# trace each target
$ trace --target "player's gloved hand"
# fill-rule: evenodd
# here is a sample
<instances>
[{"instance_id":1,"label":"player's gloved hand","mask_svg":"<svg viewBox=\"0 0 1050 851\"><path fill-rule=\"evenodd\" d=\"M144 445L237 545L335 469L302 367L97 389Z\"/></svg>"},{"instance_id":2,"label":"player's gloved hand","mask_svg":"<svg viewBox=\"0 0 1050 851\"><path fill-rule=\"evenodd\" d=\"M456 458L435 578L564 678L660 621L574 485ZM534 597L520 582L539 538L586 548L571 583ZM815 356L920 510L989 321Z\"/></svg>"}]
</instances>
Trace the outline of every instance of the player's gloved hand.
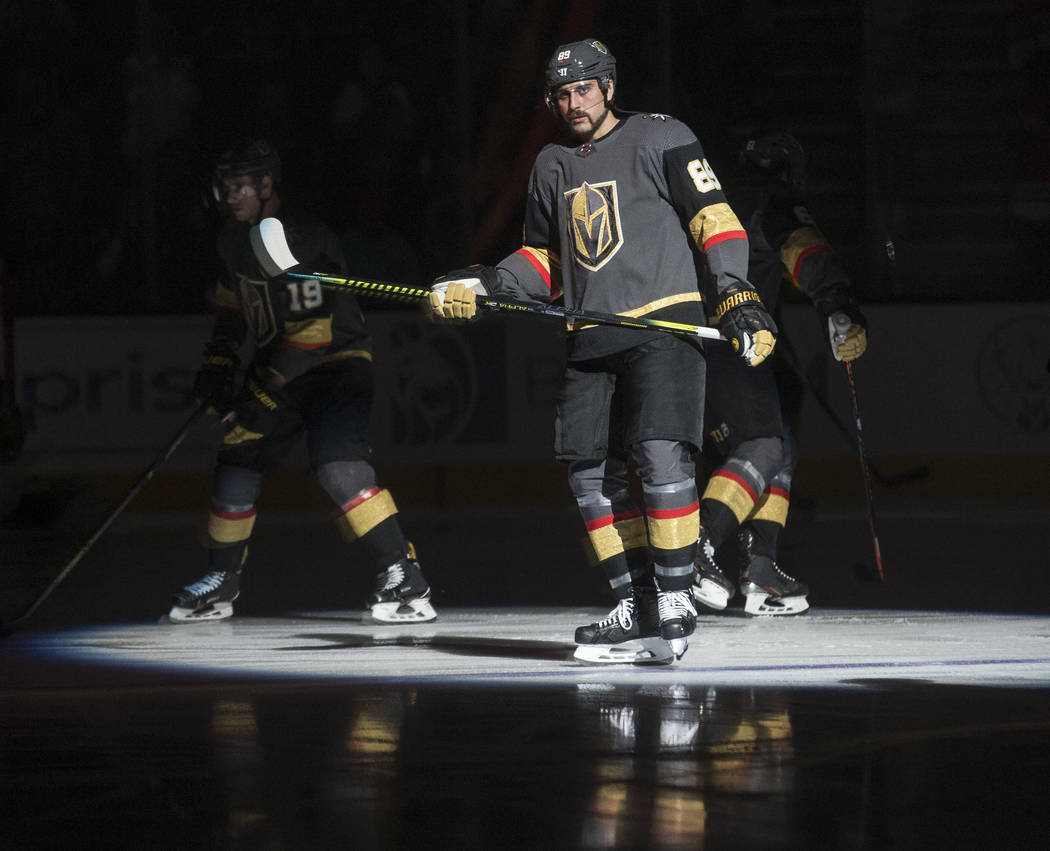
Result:
<instances>
[{"instance_id":1,"label":"player's gloved hand","mask_svg":"<svg viewBox=\"0 0 1050 851\"><path fill-rule=\"evenodd\" d=\"M494 289L498 279L498 273L493 266L474 265L465 269L457 270L438 278L433 282L428 300L425 304L426 310L431 319L458 322L469 322L477 318L476 295L487 295Z\"/></svg>"},{"instance_id":2,"label":"player's gloved hand","mask_svg":"<svg viewBox=\"0 0 1050 851\"><path fill-rule=\"evenodd\" d=\"M258 370L251 369L241 390L237 393L232 402L231 430L237 430L243 439L257 438L272 432L279 419L281 409L288 403L284 394L272 386L272 382L266 381Z\"/></svg>"},{"instance_id":3,"label":"player's gloved hand","mask_svg":"<svg viewBox=\"0 0 1050 851\"><path fill-rule=\"evenodd\" d=\"M730 343L733 351L744 359L749 366L757 366L771 354L775 346L777 329L775 322L763 305L754 289L733 285L724 292L716 310L721 331Z\"/></svg>"},{"instance_id":4,"label":"player's gloved hand","mask_svg":"<svg viewBox=\"0 0 1050 851\"><path fill-rule=\"evenodd\" d=\"M235 392L235 378L240 361L235 351L225 341L211 341L206 345L203 359L194 381L194 394L200 403L208 402L210 411L225 412L230 408Z\"/></svg>"},{"instance_id":5,"label":"player's gloved hand","mask_svg":"<svg viewBox=\"0 0 1050 851\"><path fill-rule=\"evenodd\" d=\"M849 362L860 357L867 348L867 319L856 305L849 304L828 316L828 325L829 339L835 360Z\"/></svg>"}]
</instances>

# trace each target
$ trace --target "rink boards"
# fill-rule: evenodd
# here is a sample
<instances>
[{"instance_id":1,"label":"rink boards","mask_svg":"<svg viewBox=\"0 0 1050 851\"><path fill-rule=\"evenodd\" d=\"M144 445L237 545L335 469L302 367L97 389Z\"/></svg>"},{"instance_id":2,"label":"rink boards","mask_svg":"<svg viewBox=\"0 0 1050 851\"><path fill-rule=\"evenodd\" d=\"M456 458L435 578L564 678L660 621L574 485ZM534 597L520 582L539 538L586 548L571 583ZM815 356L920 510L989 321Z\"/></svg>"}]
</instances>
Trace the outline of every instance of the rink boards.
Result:
<instances>
[{"instance_id":1,"label":"rink boards","mask_svg":"<svg viewBox=\"0 0 1050 851\"><path fill-rule=\"evenodd\" d=\"M582 665L572 659L574 628L606 615L604 608L466 608L439 610L439 620L429 624L380 625L358 611L302 611L283 617L237 617L228 621L182 625L151 623L117 624L16 635L5 648L33 656L114 670L255 679L330 678L368 682L539 686L580 682L743 686L854 687L883 679L1040 688L1050 685L1050 617L960 612L813 609L805 615L786 618L750 618L737 611L701 617L685 658L672 666Z\"/></svg>"}]
</instances>

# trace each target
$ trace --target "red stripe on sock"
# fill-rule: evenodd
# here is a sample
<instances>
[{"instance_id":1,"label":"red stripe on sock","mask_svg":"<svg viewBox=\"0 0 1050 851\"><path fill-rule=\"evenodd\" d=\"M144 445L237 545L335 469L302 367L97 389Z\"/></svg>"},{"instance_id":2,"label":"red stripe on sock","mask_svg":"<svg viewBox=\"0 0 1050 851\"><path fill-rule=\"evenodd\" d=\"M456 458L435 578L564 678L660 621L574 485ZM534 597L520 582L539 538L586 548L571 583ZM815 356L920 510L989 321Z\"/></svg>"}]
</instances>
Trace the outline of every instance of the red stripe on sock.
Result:
<instances>
[{"instance_id":1,"label":"red stripe on sock","mask_svg":"<svg viewBox=\"0 0 1050 851\"><path fill-rule=\"evenodd\" d=\"M647 509L646 513L650 518L657 519L673 519L686 516L699 510L699 502L695 501L690 505L685 507L673 509Z\"/></svg>"},{"instance_id":2,"label":"red stripe on sock","mask_svg":"<svg viewBox=\"0 0 1050 851\"><path fill-rule=\"evenodd\" d=\"M381 488L377 487L373 487L363 491L348 502L342 506L342 511L346 513L374 496L380 492Z\"/></svg>"},{"instance_id":3,"label":"red stripe on sock","mask_svg":"<svg viewBox=\"0 0 1050 851\"><path fill-rule=\"evenodd\" d=\"M595 529L600 528L620 522L637 518L641 516L642 512L637 509L630 509L626 511L604 516L587 522L585 525L588 531Z\"/></svg>"},{"instance_id":4,"label":"red stripe on sock","mask_svg":"<svg viewBox=\"0 0 1050 851\"><path fill-rule=\"evenodd\" d=\"M735 474L726 470L717 470L712 477L719 477L727 479L735 483L745 490L753 502L757 501L757 495L747 481Z\"/></svg>"},{"instance_id":5,"label":"red stripe on sock","mask_svg":"<svg viewBox=\"0 0 1050 851\"><path fill-rule=\"evenodd\" d=\"M257 513L254 508L246 511L238 512L226 511L213 506L212 509L213 514L226 520L242 520L253 516Z\"/></svg>"}]
</instances>

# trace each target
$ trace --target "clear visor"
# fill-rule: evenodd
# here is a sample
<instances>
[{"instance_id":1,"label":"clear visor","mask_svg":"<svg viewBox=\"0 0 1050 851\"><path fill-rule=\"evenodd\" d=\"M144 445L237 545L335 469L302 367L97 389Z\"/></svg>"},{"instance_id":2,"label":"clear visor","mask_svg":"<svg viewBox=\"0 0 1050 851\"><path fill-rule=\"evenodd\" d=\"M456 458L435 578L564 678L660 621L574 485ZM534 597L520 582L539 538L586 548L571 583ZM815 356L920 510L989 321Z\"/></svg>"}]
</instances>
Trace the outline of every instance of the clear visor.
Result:
<instances>
[{"instance_id":1,"label":"clear visor","mask_svg":"<svg viewBox=\"0 0 1050 851\"><path fill-rule=\"evenodd\" d=\"M217 177L213 180L212 189L215 200L220 203L230 200L241 199L258 195L258 186L259 178L252 176L248 182L244 177L227 178L223 179Z\"/></svg>"}]
</instances>

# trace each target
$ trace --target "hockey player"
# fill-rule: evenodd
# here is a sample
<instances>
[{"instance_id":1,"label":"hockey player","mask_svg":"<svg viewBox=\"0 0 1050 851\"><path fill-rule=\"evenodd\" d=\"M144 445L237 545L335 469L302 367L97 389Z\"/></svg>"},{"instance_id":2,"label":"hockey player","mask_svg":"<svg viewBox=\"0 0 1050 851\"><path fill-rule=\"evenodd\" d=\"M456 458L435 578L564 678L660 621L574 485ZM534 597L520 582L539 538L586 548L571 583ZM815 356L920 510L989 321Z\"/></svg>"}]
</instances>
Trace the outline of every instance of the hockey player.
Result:
<instances>
[{"instance_id":1,"label":"hockey player","mask_svg":"<svg viewBox=\"0 0 1050 851\"><path fill-rule=\"evenodd\" d=\"M666 115L630 113L617 108L616 60L602 41L588 39L558 47L546 68L546 103L569 131L565 138L544 148L535 160L527 190L523 246L493 266L476 266L441 277L432 286L429 309L436 317L460 320L474 318L476 294L490 293L546 303L563 296L566 307L698 323L705 321L697 275L707 266L716 282L715 309L738 357L758 366L773 351L775 326L746 277L747 240L694 133L682 123ZM557 403L555 453L567 467L569 482L597 558L619 603L606 618L576 630L576 657L584 661L668 662L683 655L695 626L696 612L690 591L699 526L698 499L691 454L701 445L705 363L700 343L657 332L576 323L567 328L567 364ZM645 506L634 506L629 490L628 466L633 460Z\"/></svg>"},{"instance_id":2,"label":"hockey player","mask_svg":"<svg viewBox=\"0 0 1050 851\"><path fill-rule=\"evenodd\" d=\"M773 358L757 369L744 369L719 350L709 354L706 411L709 436L725 458L710 477L701 500L701 527L694 585L694 599L710 609L725 610L737 587L716 562L715 551L735 533L740 554L739 588L745 599L745 612L752 615L792 615L808 610L808 587L782 571L776 561L778 539L787 517L796 452L792 432L783 421ZM749 276L767 309L774 311L785 279L808 296L825 321L829 343L835 360L850 361L862 355L867 345L867 321L852 298L849 280L840 261L804 207L804 152L796 138L781 130L765 130L753 135L743 143L739 157L740 172L727 190L732 207L743 220L749 237Z\"/></svg>"},{"instance_id":3,"label":"hockey player","mask_svg":"<svg viewBox=\"0 0 1050 851\"><path fill-rule=\"evenodd\" d=\"M405 539L391 492L379 486L371 463L368 428L373 385L371 342L360 308L351 295L323 290L316 281L269 280L257 267L248 232L262 217L280 214L290 242L308 263L346 270L337 237L322 223L306 213L283 205L280 194L281 166L277 151L266 140L252 140L225 153L218 162L214 182L215 197L228 215L217 242L225 272L215 291L216 320L195 383L195 394L222 415L227 426L214 473L208 529L209 573L175 594L169 617L176 623L230 618L256 517L256 502L263 482L305 433L310 464L322 487L340 509L339 524L347 539L353 541L378 573L375 591L366 601L375 619L383 622L428 621L436 618L427 584L410 543ZM239 391L235 388L243 343L250 343L253 353Z\"/></svg>"}]
</instances>

